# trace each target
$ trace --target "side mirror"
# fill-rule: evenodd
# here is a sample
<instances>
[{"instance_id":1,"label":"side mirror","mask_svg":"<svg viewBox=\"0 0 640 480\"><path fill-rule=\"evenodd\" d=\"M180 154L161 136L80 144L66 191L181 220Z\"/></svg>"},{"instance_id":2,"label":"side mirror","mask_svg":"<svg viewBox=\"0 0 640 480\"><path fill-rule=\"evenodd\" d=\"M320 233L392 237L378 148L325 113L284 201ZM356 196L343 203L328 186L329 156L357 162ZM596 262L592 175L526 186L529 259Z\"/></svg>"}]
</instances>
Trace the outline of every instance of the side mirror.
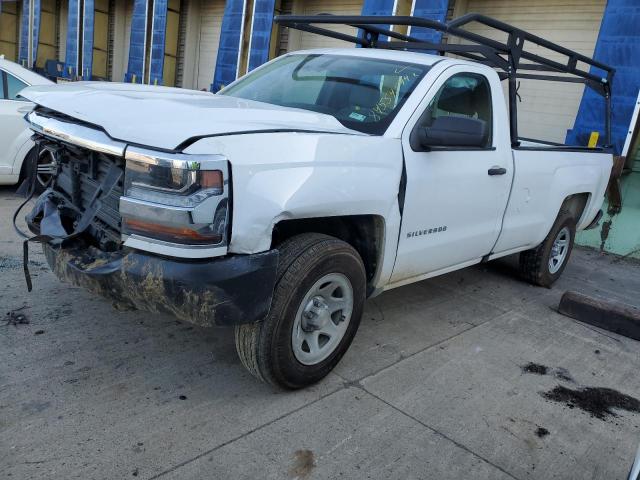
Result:
<instances>
[{"instance_id":1,"label":"side mirror","mask_svg":"<svg viewBox=\"0 0 640 480\"><path fill-rule=\"evenodd\" d=\"M487 129L486 122L482 120L467 117L443 116L435 119L430 127L422 127L419 133L420 145L426 149L437 146L450 147L485 147Z\"/></svg>"}]
</instances>

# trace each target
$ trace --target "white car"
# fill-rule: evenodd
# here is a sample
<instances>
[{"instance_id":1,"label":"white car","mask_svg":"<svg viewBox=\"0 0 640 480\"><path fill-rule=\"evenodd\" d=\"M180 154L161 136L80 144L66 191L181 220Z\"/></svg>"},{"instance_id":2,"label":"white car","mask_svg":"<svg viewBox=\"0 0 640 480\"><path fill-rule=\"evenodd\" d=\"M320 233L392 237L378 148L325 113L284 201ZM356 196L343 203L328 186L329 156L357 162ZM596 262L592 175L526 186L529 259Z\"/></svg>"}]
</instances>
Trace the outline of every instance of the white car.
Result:
<instances>
[{"instance_id":1,"label":"white car","mask_svg":"<svg viewBox=\"0 0 640 480\"><path fill-rule=\"evenodd\" d=\"M34 144L30 138L32 133L24 119L25 115L33 109L34 104L17 96L25 87L37 85L53 85L51 81L15 63L0 57L0 185L12 185L18 183L23 173L22 168L25 160L33 151ZM42 172L38 177L40 182L44 182L46 173ZM44 156L41 169L46 166L46 160Z\"/></svg>"},{"instance_id":2,"label":"white car","mask_svg":"<svg viewBox=\"0 0 640 480\"><path fill-rule=\"evenodd\" d=\"M612 153L605 148L591 149L536 143L518 138L504 100L499 73L483 63L420 53L376 48L309 50L287 54L251 72L217 94L120 84L79 83L26 89L24 95L39 106L28 117L41 147L56 158L52 187L39 197L26 222L42 243L49 264L59 278L124 304L152 312L166 312L203 326L235 326L237 351L244 365L258 378L288 388L299 388L321 379L337 364L356 334L365 300L384 291L520 251L524 278L534 284L548 287L559 278L569 259L576 231L596 225L612 165ZM315 21L342 19L346 25L362 24L358 17L317 16ZM562 64L536 56L536 60L562 72ZM506 67L492 50L475 48ZM570 51L580 61L596 63ZM590 72L578 72L579 78L590 78Z\"/></svg>"}]
</instances>

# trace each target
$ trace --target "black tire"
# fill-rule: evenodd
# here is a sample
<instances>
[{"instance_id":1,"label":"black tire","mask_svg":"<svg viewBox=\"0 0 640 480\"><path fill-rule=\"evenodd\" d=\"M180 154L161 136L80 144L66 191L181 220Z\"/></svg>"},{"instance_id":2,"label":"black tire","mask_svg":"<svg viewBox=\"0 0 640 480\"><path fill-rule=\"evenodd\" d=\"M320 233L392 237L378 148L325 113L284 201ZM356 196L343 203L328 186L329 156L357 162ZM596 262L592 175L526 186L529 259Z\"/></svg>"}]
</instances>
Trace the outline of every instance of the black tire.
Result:
<instances>
[{"instance_id":1,"label":"black tire","mask_svg":"<svg viewBox=\"0 0 640 480\"><path fill-rule=\"evenodd\" d=\"M361 319L366 293L366 282L364 265L358 253L348 244L336 238L321 234L310 233L294 236L280 245L277 279L270 311L264 320L256 323L237 326L235 330L236 348L243 365L257 378L268 383L289 389L299 389L321 380L336 366L353 340ZM306 365L298 361L293 351L292 333L297 312L306 294L319 279L330 272L344 275L350 282L353 292L353 307L350 320L343 337L329 356L315 365Z\"/></svg>"},{"instance_id":2,"label":"black tire","mask_svg":"<svg viewBox=\"0 0 640 480\"><path fill-rule=\"evenodd\" d=\"M545 240L537 247L533 249L525 251L520 254L520 269L522 274L526 280L533 284L549 288L562 274L568 262L573 248L576 230L576 221L571 212L565 210L561 210L555 222ZM553 246L555 240L558 235L564 228L568 228L569 234L567 250L562 262L557 271L551 272L549 264Z\"/></svg>"}]
</instances>

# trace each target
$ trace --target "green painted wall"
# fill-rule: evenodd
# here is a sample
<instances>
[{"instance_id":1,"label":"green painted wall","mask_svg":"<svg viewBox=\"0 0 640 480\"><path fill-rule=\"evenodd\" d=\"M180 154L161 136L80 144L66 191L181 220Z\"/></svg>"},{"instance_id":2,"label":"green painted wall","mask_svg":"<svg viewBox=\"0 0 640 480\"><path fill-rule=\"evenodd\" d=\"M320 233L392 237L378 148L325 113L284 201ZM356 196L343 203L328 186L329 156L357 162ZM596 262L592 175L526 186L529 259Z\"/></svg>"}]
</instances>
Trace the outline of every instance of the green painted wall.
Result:
<instances>
[{"instance_id":1,"label":"green painted wall","mask_svg":"<svg viewBox=\"0 0 640 480\"><path fill-rule=\"evenodd\" d=\"M640 162L636 161L636 167L633 171L622 178L622 209L619 214L611 216L605 213L598 228L578 233L576 243L580 245L592 247L612 253L625 256L640 258ZM608 206L604 203L603 210ZM606 234L608 225L608 235Z\"/></svg>"}]
</instances>

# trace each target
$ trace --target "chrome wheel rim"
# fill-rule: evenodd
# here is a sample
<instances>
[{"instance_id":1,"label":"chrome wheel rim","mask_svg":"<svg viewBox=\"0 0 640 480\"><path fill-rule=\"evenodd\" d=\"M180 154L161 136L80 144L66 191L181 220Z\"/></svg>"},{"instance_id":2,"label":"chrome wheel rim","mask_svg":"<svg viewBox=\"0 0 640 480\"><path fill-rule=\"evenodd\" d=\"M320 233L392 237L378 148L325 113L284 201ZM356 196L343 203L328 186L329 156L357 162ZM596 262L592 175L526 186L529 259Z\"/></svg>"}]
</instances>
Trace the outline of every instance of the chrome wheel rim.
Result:
<instances>
[{"instance_id":1,"label":"chrome wheel rim","mask_svg":"<svg viewBox=\"0 0 640 480\"><path fill-rule=\"evenodd\" d=\"M36 167L36 174L37 180L41 187L46 187L51 177L55 172L57 164L54 155L51 151L47 150L43 150L40 154Z\"/></svg>"},{"instance_id":2,"label":"chrome wheel rim","mask_svg":"<svg viewBox=\"0 0 640 480\"><path fill-rule=\"evenodd\" d=\"M548 267L551 274L554 274L559 271L566 259L568 251L570 239L570 231L568 227L563 227L558 233L552 245L550 254Z\"/></svg>"},{"instance_id":3,"label":"chrome wheel rim","mask_svg":"<svg viewBox=\"0 0 640 480\"><path fill-rule=\"evenodd\" d=\"M294 355L299 362L305 365L314 365L321 362L334 352L345 334L351 319L354 300L353 289L349 280L345 275L338 273L332 273L323 276L311 287L304 297L299 307L294 321L292 333L292 347Z\"/></svg>"}]
</instances>

